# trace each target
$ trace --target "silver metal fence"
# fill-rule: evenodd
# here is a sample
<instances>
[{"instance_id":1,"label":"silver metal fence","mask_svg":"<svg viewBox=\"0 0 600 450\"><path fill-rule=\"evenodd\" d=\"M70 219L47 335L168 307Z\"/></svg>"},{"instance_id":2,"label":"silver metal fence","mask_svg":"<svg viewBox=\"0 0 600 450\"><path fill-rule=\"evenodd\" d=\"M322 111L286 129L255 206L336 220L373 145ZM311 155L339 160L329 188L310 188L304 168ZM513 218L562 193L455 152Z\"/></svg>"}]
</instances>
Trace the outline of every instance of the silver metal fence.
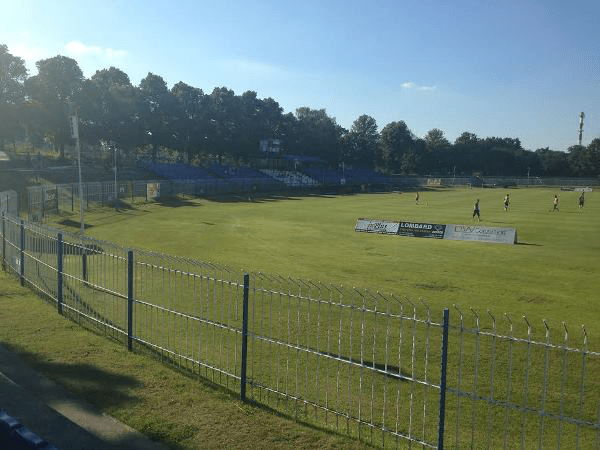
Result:
<instances>
[{"instance_id":1,"label":"silver metal fence","mask_svg":"<svg viewBox=\"0 0 600 450\"><path fill-rule=\"evenodd\" d=\"M3 212L7 214L16 215L18 214L18 196L17 192L13 190L6 191L0 192L0 212Z\"/></svg>"},{"instance_id":2,"label":"silver metal fence","mask_svg":"<svg viewBox=\"0 0 600 450\"><path fill-rule=\"evenodd\" d=\"M427 304L387 294L261 273L245 274L219 265L142 250L134 250L1 215L2 267L57 306L57 311L82 325L97 330L128 346L240 394L243 399L266 405L292 418L356 437L376 447L469 448L600 448L600 354L589 349L587 335L582 328L580 346L563 323L554 336L553 327L543 320L536 324L526 318L514 320L506 314L500 321L490 312L462 312L459 307L433 312Z\"/></svg>"}]
</instances>

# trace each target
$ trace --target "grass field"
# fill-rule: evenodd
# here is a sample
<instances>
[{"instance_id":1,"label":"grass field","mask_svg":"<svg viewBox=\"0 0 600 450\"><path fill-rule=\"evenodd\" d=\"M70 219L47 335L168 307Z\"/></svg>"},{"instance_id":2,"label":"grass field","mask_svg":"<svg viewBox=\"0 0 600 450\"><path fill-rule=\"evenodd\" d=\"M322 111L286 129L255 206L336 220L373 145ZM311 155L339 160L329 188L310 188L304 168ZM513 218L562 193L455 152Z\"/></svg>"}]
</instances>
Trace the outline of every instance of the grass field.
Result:
<instances>
[{"instance_id":1,"label":"grass field","mask_svg":"<svg viewBox=\"0 0 600 450\"><path fill-rule=\"evenodd\" d=\"M485 317L487 308L501 321L505 311L523 326L522 316L527 315L538 340L543 341L545 330L542 319L547 319L554 338L560 342L564 333L563 320L571 331L569 345L581 347L580 325L584 323L590 339L590 349L596 350L600 328L593 319L597 315L600 281L598 271L600 209L594 193L588 194L585 209L577 209L575 193L536 188L510 190L512 201L509 212L503 210L504 189L438 189L421 192L421 205L415 205L414 193L394 193L259 199L255 202L217 201L181 198L175 201L134 205L121 211L104 210L86 214L87 235L115 243L224 264L253 272L259 271L395 293L399 297L425 301L438 317L443 307L451 307L451 323L458 320L453 304L466 313L471 307ZM474 198L481 198L482 225L516 227L520 244L514 245L420 239L354 232L357 217L418 222L470 224ZM188 440L192 449L200 432L190 427L187 415L169 425L178 430L182 427L188 437L174 436L156 418L152 426L179 443ZM147 425L139 408L131 420L142 430ZM561 196L561 211L557 214L550 211L555 192ZM533 418L527 426L532 441L536 440L537 421ZM318 436L315 446L346 446L338 441L332 445ZM482 381L488 350L482 347L481 374ZM544 377L539 372L530 389L542 391L538 381ZM542 353L534 360L534 367L543 372ZM485 442L486 429L477 430L478 442ZM69 223L77 220L64 214L57 222ZM131 410L116 408L115 415L126 416ZM515 364L527 355L515 352ZM577 370L579 360L567 362ZM559 373L550 384L561 383ZM465 366L464 379L473 371ZM76 390L81 388L77 382L71 382ZM598 386L595 380L588 388ZM595 410L588 413L595 418Z\"/></svg>"},{"instance_id":2,"label":"grass field","mask_svg":"<svg viewBox=\"0 0 600 450\"><path fill-rule=\"evenodd\" d=\"M12 277L0 270L0 344L18 353L28 364L82 398L92 403L102 412L110 415L175 450L212 448L243 449L284 449L295 448L318 449L365 449L369 446L349 438L302 425L263 408L243 403L236 397L209 383L203 383L175 371L155 359L129 352L120 344L85 330L75 323L57 314L55 307L40 300L30 289L23 287Z\"/></svg>"},{"instance_id":3,"label":"grass field","mask_svg":"<svg viewBox=\"0 0 600 450\"><path fill-rule=\"evenodd\" d=\"M484 314L487 309L500 316L505 312L518 319L525 314L540 332L544 332L542 318L560 333L564 321L574 330L584 323L593 345L600 334L600 325L593 319L600 311L600 200L595 192L588 193L585 208L577 208L577 193L544 188L510 189L512 201L508 212L503 210L504 189L438 189L422 192L420 204L415 204L414 193L394 193L259 199L255 202L212 201L200 199L182 199L169 203L138 205L131 209L90 213L85 217L89 236L133 247L148 249L227 265L235 268L371 289L425 301L434 311L457 304L464 311L472 308ZM481 198L481 225L517 228L518 245L423 239L354 232L355 220L360 217L418 222L470 224L474 198ZM561 198L560 213L551 212L554 193Z\"/></svg>"}]
</instances>

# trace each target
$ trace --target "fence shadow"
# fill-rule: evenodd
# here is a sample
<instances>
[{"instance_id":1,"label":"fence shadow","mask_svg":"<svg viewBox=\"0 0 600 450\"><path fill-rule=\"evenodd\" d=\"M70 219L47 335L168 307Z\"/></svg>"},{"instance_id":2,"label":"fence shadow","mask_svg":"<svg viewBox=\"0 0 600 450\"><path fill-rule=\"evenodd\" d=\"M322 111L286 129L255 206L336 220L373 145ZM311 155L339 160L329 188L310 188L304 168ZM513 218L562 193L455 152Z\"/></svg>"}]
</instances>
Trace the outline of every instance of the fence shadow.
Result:
<instances>
[{"instance_id":1,"label":"fence shadow","mask_svg":"<svg viewBox=\"0 0 600 450\"><path fill-rule=\"evenodd\" d=\"M15 353L18 353L19 358L36 371L57 382L61 385L66 386L76 395L95 405L103 411L116 406L131 404L142 401L128 392L133 388L142 386L139 380L130 376L107 371L89 363L71 363L45 360L39 355L28 352L18 347L2 342L0 345ZM31 391L46 389L45 385L41 387L33 385L35 378L28 377L24 373L21 377L19 372L24 368L16 366L12 369L16 374L16 379L23 387ZM47 403L64 400L61 394L65 391L49 389L44 391L42 395Z\"/></svg>"},{"instance_id":2,"label":"fence shadow","mask_svg":"<svg viewBox=\"0 0 600 450\"><path fill-rule=\"evenodd\" d=\"M80 222L72 219L65 219L57 223L66 227L79 229L80 227ZM86 223L84 223L84 229L89 229L94 227L94 225Z\"/></svg>"}]
</instances>

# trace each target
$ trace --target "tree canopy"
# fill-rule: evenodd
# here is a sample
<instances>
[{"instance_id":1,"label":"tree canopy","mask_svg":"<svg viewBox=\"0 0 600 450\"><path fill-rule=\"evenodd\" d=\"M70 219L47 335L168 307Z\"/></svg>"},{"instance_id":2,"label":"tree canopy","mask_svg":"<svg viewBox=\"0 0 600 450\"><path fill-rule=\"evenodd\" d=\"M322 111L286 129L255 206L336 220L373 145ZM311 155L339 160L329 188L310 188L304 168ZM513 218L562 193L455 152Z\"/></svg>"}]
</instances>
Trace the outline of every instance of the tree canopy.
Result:
<instances>
[{"instance_id":1,"label":"tree canopy","mask_svg":"<svg viewBox=\"0 0 600 450\"><path fill-rule=\"evenodd\" d=\"M128 75L116 67L99 70L89 79L84 78L76 60L61 55L36 62L38 74L29 77L23 60L10 54L6 45L0 45L0 147L9 142L28 141L34 143L47 142L64 155L64 148L72 142L67 118L75 112L79 115L81 143L92 153L108 146L116 146L133 155L137 152L156 158L160 149L172 150L188 161L212 156L225 157L242 163L261 159L259 143L262 139L277 139L281 141L282 152L316 157L324 164L335 167L342 163L349 167L363 167L390 173L447 175L452 174L470 175L475 172L487 175L540 176L600 176L600 138L596 138L587 146L572 146L565 152L543 148L534 151L523 149L519 139L508 137L480 137L466 130L451 143L440 128L433 128L419 139L402 119L383 125L380 132L374 118L365 114L359 116L347 131L325 109L297 108L294 113L284 111L274 98L258 98L257 92L249 90L239 95L225 86L216 87L209 93L180 81L170 88L160 75L150 73L135 87Z\"/></svg>"}]
</instances>

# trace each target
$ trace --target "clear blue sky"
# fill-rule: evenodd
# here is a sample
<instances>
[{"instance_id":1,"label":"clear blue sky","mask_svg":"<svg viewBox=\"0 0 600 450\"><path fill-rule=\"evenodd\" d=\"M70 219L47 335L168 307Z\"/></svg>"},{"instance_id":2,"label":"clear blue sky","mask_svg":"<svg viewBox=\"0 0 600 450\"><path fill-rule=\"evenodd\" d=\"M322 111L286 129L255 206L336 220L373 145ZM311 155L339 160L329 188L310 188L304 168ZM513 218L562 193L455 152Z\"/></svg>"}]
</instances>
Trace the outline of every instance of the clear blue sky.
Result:
<instances>
[{"instance_id":1,"label":"clear blue sky","mask_svg":"<svg viewBox=\"0 0 600 450\"><path fill-rule=\"evenodd\" d=\"M37 73L34 62L61 54L76 59L87 78L97 70L114 66L126 72L135 86L150 72L162 76L170 87L181 81L210 93L216 87L225 86L239 95L248 90L256 91L259 98L273 97L287 113L299 107L323 108L346 129L363 113L374 117L380 129L392 121L404 120L416 136L423 136L432 128L440 128L451 142L465 130L486 138L491 136L519 138L527 150L545 147L563 151L576 143L580 111L586 114L583 145L600 136L600 1L513 0L405 1L307 0L291 2L280 0L158 1L0 0L0 44L6 44L12 54L24 58L32 76Z\"/></svg>"}]
</instances>

